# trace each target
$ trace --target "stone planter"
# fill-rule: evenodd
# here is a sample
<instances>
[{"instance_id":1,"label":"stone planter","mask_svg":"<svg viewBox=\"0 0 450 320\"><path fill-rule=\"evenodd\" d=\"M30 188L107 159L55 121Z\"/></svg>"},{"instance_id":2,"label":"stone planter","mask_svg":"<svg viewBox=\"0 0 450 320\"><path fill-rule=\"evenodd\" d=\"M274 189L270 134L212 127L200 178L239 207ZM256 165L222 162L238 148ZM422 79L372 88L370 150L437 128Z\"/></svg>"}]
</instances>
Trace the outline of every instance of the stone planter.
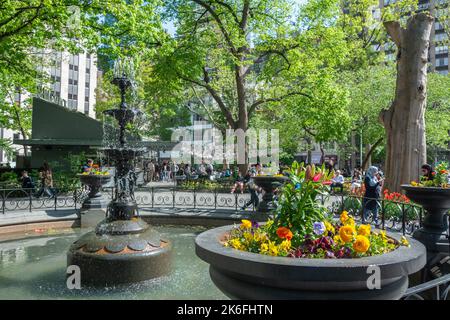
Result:
<instances>
[{"instance_id":1,"label":"stone planter","mask_svg":"<svg viewBox=\"0 0 450 320\"><path fill-rule=\"evenodd\" d=\"M447 232L449 228L445 214L450 208L450 189L430 187L416 187L409 185L401 185L402 189L406 191L406 196L416 203L422 206L426 212L424 218L422 227L414 232L413 237L423 243L426 247L429 254L428 260L431 260L436 254L441 253L447 254L450 252L449 243L450 240L447 237Z\"/></svg>"},{"instance_id":2,"label":"stone planter","mask_svg":"<svg viewBox=\"0 0 450 320\"><path fill-rule=\"evenodd\" d=\"M83 208L85 209L98 208L102 208L106 207L107 203L103 197L100 190L102 186L106 184L110 181L111 177L110 175L99 175L91 174L87 175L79 174L79 177L83 185L87 185L90 191L89 192L88 197L83 203Z\"/></svg>"},{"instance_id":3,"label":"stone planter","mask_svg":"<svg viewBox=\"0 0 450 320\"><path fill-rule=\"evenodd\" d=\"M264 190L264 194L262 200L259 204L257 210L260 212L269 212L274 208L273 203L274 190L279 187L283 185L283 184L290 179L284 176L254 176L253 179L255 184L260 187Z\"/></svg>"},{"instance_id":4,"label":"stone planter","mask_svg":"<svg viewBox=\"0 0 450 320\"><path fill-rule=\"evenodd\" d=\"M283 257L274 257L241 251L230 248L224 247L221 242L234 226L226 226L209 230L199 235L196 239L196 254L203 260L210 264L210 276L217 287L229 297L235 299L399 299L404 293L408 286L408 275L416 272L423 268L426 262L426 249L420 242L411 239L409 248L402 246L391 252L382 255L353 259L299 259ZM367 283L369 278L374 273L369 270L369 266L379 267L380 289L368 289ZM399 241L400 235L388 234L392 238Z\"/></svg>"}]
</instances>

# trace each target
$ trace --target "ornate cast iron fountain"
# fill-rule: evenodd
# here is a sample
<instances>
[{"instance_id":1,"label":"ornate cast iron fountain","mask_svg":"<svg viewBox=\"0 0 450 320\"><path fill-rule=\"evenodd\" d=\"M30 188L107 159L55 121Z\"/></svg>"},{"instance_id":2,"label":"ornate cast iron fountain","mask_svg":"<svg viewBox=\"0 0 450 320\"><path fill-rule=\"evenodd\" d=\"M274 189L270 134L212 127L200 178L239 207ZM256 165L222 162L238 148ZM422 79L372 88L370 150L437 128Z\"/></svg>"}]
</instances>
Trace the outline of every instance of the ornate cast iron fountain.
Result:
<instances>
[{"instance_id":1,"label":"ornate cast iron fountain","mask_svg":"<svg viewBox=\"0 0 450 320\"><path fill-rule=\"evenodd\" d=\"M161 276L169 272L171 259L171 243L161 238L159 234L140 218L134 194L134 189L136 178L133 160L145 151L140 148L130 147L127 142L126 127L141 115L139 111L128 107L125 98L126 91L132 84L119 63L112 83L119 87L121 94L121 101L119 109L105 110L105 114L113 117L118 122L118 147L110 147L102 150L117 168L114 180L115 191L113 200L108 204L105 219L98 224L95 230L84 235L70 247L67 258L67 265L76 265L80 267L82 284L108 286L117 284L141 281Z\"/></svg>"}]
</instances>

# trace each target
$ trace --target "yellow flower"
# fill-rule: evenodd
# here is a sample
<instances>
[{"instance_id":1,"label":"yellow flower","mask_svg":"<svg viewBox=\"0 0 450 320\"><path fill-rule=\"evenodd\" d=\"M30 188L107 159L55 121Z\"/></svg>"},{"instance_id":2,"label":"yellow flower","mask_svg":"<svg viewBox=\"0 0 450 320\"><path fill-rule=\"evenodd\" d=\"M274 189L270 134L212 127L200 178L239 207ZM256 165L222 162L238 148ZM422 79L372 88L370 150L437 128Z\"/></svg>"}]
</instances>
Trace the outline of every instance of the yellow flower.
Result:
<instances>
[{"instance_id":1,"label":"yellow flower","mask_svg":"<svg viewBox=\"0 0 450 320\"><path fill-rule=\"evenodd\" d=\"M386 233L384 230L381 230L380 233L381 238L384 240L387 238Z\"/></svg>"},{"instance_id":2,"label":"yellow flower","mask_svg":"<svg viewBox=\"0 0 450 320\"><path fill-rule=\"evenodd\" d=\"M273 220L268 220L265 225L266 228L268 228L272 226L274 222Z\"/></svg>"},{"instance_id":3,"label":"yellow flower","mask_svg":"<svg viewBox=\"0 0 450 320\"><path fill-rule=\"evenodd\" d=\"M277 256L278 254L278 248L276 244L274 242L270 241L269 242L269 255L273 256Z\"/></svg>"},{"instance_id":4,"label":"yellow flower","mask_svg":"<svg viewBox=\"0 0 450 320\"><path fill-rule=\"evenodd\" d=\"M340 217L340 220L343 225L348 219L348 213L347 211L343 211Z\"/></svg>"},{"instance_id":5,"label":"yellow flower","mask_svg":"<svg viewBox=\"0 0 450 320\"><path fill-rule=\"evenodd\" d=\"M410 246L409 241L407 240L405 236L402 236L400 241L403 246L411 247Z\"/></svg>"},{"instance_id":6,"label":"yellow flower","mask_svg":"<svg viewBox=\"0 0 450 320\"><path fill-rule=\"evenodd\" d=\"M240 227L243 229L249 229L253 226L252 225L251 221L247 220L243 219L245 220L241 220L242 223Z\"/></svg>"},{"instance_id":7,"label":"yellow flower","mask_svg":"<svg viewBox=\"0 0 450 320\"><path fill-rule=\"evenodd\" d=\"M337 235L333 237L334 242L336 242L338 244L344 244L344 243L340 237L341 236Z\"/></svg>"},{"instance_id":8,"label":"yellow flower","mask_svg":"<svg viewBox=\"0 0 450 320\"><path fill-rule=\"evenodd\" d=\"M328 221L324 221L325 227L327 231L332 233L333 234L335 233L335 229Z\"/></svg>"},{"instance_id":9,"label":"yellow flower","mask_svg":"<svg viewBox=\"0 0 450 320\"><path fill-rule=\"evenodd\" d=\"M356 238L356 240L353 244L353 249L359 253L364 253L368 250L370 246L370 242L368 238L362 235L358 235Z\"/></svg>"},{"instance_id":10,"label":"yellow flower","mask_svg":"<svg viewBox=\"0 0 450 320\"><path fill-rule=\"evenodd\" d=\"M286 252L290 250L291 246L291 241L287 240L284 240L279 246L279 250L282 251Z\"/></svg>"},{"instance_id":11,"label":"yellow flower","mask_svg":"<svg viewBox=\"0 0 450 320\"><path fill-rule=\"evenodd\" d=\"M267 238L267 234L264 232L262 232L258 230L254 233L253 237L254 241L259 242L265 241Z\"/></svg>"},{"instance_id":12,"label":"yellow flower","mask_svg":"<svg viewBox=\"0 0 450 320\"><path fill-rule=\"evenodd\" d=\"M418 183L416 181L412 181L409 183L413 186L418 186Z\"/></svg>"},{"instance_id":13,"label":"yellow flower","mask_svg":"<svg viewBox=\"0 0 450 320\"><path fill-rule=\"evenodd\" d=\"M249 232L244 232L243 237L244 235L244 237L247 242L251 242L253 239L253 235Z\"/></svg>"},{"instance_id":14,"label":"yellow flower","mask_svg":"<svg viewBox=\"0 0 450 320\"><path fill-rule=\"evenodd\" d=\"M351 242L356 234L356 231L354 227L350 225L345 225L347 226L342 226L339 230L339 235L342 240L346 243Z\"/></svg>"},{"instance_id":15,"label":"yellow flower","mask_svg":"<svg viewBox=\"0 0 450 320\"><path fill-rule=\"evenodd\" d=\"M355 227L355 222L352 216L349 216L348 220L345 222L345 225L349 225Z\"/></svg>"},{"instance_id":16,"label":"yellow flower","mask_svg":"<svg viewBox=\"0 0 450 320\"><path fill-rule=\"evenodd\" d=\"M269 247L267 243L262 243L260 247L260 253L263 254L267 254L269 249Z\"/></svg>"},{"instance_id":17,"label":"yellow flower","mask_svg":"<svg viewBox=\"0 0 450 320\"><path fill-rule=\"evenodd\" d=\"M366 224L364 225L360 225L358 229L358 234L364 236L369 236L371 232L371 228L370 224Z\"/></svg>"},{"instance_id":18,"label":"yellow flower","mask_svg":"<svg viewBox=\"0 0 450 320\"><path fill-rule=\"evenodd\" d=\"M244 247L240 241L239 239L235 238L230 240L230 244L234 249L243 250L244 248Z\"/></svg>"}]
</instances>

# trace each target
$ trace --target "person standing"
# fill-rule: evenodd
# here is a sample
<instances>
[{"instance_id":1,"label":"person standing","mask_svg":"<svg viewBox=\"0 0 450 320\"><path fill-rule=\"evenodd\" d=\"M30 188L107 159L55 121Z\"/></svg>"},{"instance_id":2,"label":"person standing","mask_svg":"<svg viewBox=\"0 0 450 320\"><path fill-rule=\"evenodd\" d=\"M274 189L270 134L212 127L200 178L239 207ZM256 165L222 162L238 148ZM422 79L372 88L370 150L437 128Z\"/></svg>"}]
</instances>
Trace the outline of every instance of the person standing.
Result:
<instances>
[{"instance_id":1,"label":"person standing","mask_svg":"<svg viewBox=\"0 0 450 320\"><path fill-rule=\"evenodd\" d=\"M250 200L246 203L244 205L241 209L244 210L248 207L252 205L253 205L255 209L258 207L259 203L258 189L256 185L253 180L253 177L257 174L248 172L245 178L245 182L249 190L250 196Z\"/></svg>"},{"instance_id":2,"label":"person standing","mask_svg":"<svg viewBox=\"0 0 450 320\"><path fill-rule=\"evenodd\" d=\"M151 160L147 165L147 180L148 182L152 182L154 178L155 172L155 165L153 160Z\"/></svg>"},{"instance_id":3,"label":"person standing","mask_svg":"<svg viewBox=\"0 0 450 320\"><path fill-rule=\"evenodd\" d=\"M365 192L363 200L363 210L362 221L364 224L368 220L368 216L369 210L373 215L373 220L378 227L378 201L380 197L384 179L381 178L378 168L374 166L368 168L365 178L364 177Z\"/></svg>"},{"instance_id":4,"label":"person standing","mask_svg":"<svg viewBox=\"0 0 450 320\"><path fill-rule=\"evenodd\" d=\"M54 197L53 186L53 182L52 171L50 167L47 162L44 162L44 163L39 173L39 177L41 182L41 188L38 194L38 197L44 194L44 193L48 195L51 199L52 198Z\"/></svg>"}]
</instances>

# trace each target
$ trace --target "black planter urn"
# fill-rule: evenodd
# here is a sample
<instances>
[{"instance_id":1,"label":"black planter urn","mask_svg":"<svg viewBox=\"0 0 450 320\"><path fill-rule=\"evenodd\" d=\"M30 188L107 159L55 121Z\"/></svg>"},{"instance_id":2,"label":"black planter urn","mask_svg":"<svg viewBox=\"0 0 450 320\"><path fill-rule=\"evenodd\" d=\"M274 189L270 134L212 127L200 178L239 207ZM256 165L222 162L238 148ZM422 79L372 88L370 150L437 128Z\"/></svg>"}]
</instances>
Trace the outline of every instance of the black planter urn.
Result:
<instances>
[{"instance_id":1,"label":"black planter urn","mask_svg":"<svg viewBox=\"0 0 450 320\"><path fill-rule=\"evenodd\" d=\"M408 275L415 273L423 268L426 263L426 249L420 242L413 239L410 240L410 247L400 246L392 252L374 256L351 259L315 259L280 257L275 257L242 251L223 246L222 242L234 226L225 226L206 231L195 238L196 253L201 259L210 264L210 276L215 285L231 299L253 299L257 300L274 299L310 300L323 299L329 300L339 299L374 300L401 299L408 286ZM379 286L375 287L371 286L372 280L371 276L378 277ZM402 235L387 233L387 235L398 242Z\"/></svg>"},{"instance_id":2,"label":"black planter urn","mask_svg":"<svg viewBox=\"0 0 450 320\"><path fill-rule=\"evenodd\" d=\"M268 212L274 209L273 201L275 189L283 185L286 181L290 180L284 176L266 176L262 175L253 177L254 183L260 187L264 190L264 194L262 200L259 204L257 210L260 212Z\"/></svg>"},{"instance_id":3,"label":"black planter urn","mask_svg":"<svg viewBox=\"0 0 450 320\"><path fill-rule=\"evenodd\" d=\"M111 175L81 174L77 175L80 179L83 185L87 185L89 188L89 192L88 197L83 203L83 209L104 208L108 203L103 197L101 191L101 187L107 184L111 179Z\"/></svg>"},{"instance_id":4,"label":"black planter urn","mask_svg":"<svg viewBox=\"0 0 450 320\"><path fill-rule=\"evenodd\" d=\"M450 189L446 188L426 187L419 187L408 185L401 185L402 189L406 191L406 196L416 203L422 206L425 210L425 214L422 227L414 232L413 237L421 242L426 246L428 254L428 260L431 260L437 254L441 253L446 254L450 254L450 250L448 234L450 231L449 229L447 213L450 208Z\"/></svg>"}]
</instances>

